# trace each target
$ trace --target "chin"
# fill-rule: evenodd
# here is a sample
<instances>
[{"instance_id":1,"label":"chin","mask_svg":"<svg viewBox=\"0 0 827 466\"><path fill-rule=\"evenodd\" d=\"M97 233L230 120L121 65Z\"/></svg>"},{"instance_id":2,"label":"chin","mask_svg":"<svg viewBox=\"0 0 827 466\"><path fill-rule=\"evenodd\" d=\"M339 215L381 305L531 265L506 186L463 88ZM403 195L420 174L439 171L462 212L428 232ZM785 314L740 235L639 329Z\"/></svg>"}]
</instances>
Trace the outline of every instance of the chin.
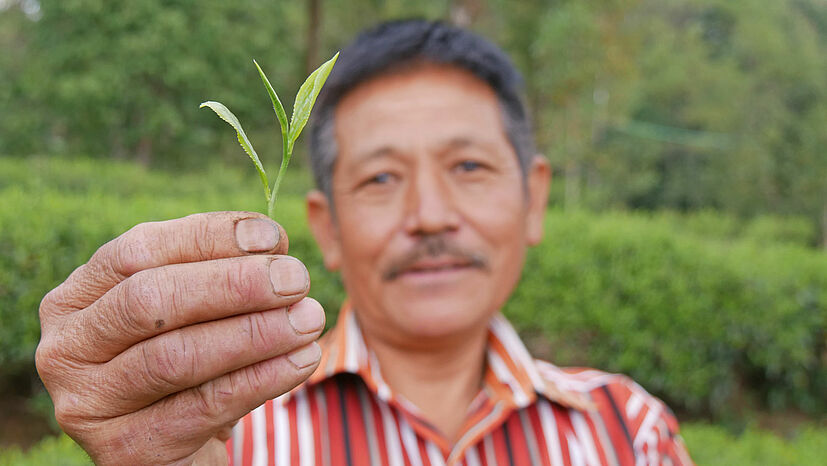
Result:
<instances>
[{"instance_id":1,"label":"chin","mask_svg":"<svg viewBox=\"0 0 827 466\"><path fill-rule=\"evenodd\" d=\"M481 302L467 296L430 296L404 300L393 300L398 304L390 309L390 318L402 333L411 338L424 339L441 339L456 335L460 335L486 325L494 310L490 310Z\"/></svg>"}]
</instances>

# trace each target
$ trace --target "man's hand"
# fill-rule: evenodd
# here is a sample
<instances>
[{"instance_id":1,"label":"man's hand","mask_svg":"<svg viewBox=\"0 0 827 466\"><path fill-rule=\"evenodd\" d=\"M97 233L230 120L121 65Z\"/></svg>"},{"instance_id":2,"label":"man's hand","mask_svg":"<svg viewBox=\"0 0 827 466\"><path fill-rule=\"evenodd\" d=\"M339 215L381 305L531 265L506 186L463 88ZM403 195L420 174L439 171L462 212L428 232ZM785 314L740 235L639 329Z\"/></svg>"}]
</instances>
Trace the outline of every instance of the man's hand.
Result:
<instances>
[{"instance_id":1,"label":"man's hand","mask_svg":"<svg viewBox=\"0 0 827 466\"><path fill-rule=\"evenodd\" d=\"M223 212L194 215L172 221L140 224L104 246L43 299L40 308L42 335L36 356L37 369L54 402L58 424L100 464L142 464L189 463L201 459L227 459L222 443L234 422L265 401L286 392L307 378L315 370L321 353L316 341L324 325L324 311L316 301L306 297L310 281L303 263L285 255L288 243L285 230L261 214L241 212Z\"/></svg>"}]
</instances>

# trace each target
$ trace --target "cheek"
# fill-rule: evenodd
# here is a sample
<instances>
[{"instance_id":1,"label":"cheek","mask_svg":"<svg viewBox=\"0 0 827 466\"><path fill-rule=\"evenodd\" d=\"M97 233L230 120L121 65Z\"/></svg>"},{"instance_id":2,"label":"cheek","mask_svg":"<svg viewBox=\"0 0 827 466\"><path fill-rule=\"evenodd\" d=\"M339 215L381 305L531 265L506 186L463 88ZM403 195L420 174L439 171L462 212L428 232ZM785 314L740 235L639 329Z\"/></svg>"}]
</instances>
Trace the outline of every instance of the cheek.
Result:
<instances>
[{"instance_id":1,"label":"cheek","mask_svg":"<svg viewBox=\"0 0 827 466\"><path fill-rule=\"evenodd\" d=\"M486 241L498 250L511 243L520 248L525 246L526 223L527 205L521 190L515 191L512 187L508 189L493 189L483 190L463 196L463 209L466 218Z\"/></svg>"},{"instance_id":2,"label":"cheek","mask_svg":"<svg viewBox=\"0 0 827 466\"><path fill-rule=\"evenodd\" d=\"M340 218L340 237L344 262L342 272L349 270L374 269L382 254L398 229L400 209L390 209L367 206L350 205L341 211L346 213L346 217Z\"/></svg>"},{"instance_id":3,"label":"cheek","mask_svg":"<svg viewBox=\"0 0 827 466\"><path fill-rule=\"evenodd\" d=\"M473 227L485 245L492 272L496 276L496 280L499 284L514 283L518 280L521 271L527 244L527 230L526 226L527 205L521 190L517 191L512 189L508 190L497 191L496 194L486 195L481 194L467 201L465 211L467 220Z\"/></svg>"}]
</instances>

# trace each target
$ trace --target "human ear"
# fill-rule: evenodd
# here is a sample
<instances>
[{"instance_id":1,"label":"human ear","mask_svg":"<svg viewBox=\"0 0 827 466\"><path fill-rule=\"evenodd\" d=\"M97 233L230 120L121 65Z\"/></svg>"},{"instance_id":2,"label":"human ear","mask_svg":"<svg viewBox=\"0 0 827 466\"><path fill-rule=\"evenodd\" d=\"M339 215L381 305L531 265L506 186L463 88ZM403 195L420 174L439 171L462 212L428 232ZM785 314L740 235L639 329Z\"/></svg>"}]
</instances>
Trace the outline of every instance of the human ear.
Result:
<instances>
[{"instance_id":1,"label":"human ear","mask_svg":"<svg viewBox=\"0 0 827 466\"><path fill-rule=\"evenodd\" d=\"M526 223L527 243L532 246L537 244L542 240L544 229L544 221L548 200L549 190L551 179L551 168L547 159L539 154L533 158L526 175L528 201Z\"/></svg>"},{"instance_id":2,"label":"human ear","mask_svg":"<svg viewBox=\"0 0 827 466\"><path fill-rule=\"evenodd\" d=\"M309 226L316 242L321 250L326 268L332 271L338 270L341 264L341 249L338 232L333 215L332 207L328 199L321 191L313 190L306 196L306 204Z\"/></svg>"}]
</instances>

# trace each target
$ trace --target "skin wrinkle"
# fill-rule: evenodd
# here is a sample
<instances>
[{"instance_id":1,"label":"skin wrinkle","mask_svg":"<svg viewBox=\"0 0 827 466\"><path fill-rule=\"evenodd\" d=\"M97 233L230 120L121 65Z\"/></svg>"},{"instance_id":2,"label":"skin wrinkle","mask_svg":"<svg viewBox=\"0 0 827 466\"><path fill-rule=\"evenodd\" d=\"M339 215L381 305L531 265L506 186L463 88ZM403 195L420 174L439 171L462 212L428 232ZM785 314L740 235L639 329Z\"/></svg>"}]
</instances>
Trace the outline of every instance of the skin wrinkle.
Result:
<instances>
[{"instance_id":1,"label":"skin wrinkle","mask_svg":"<svg viewBox=\"0 0 827 466\"><path fill-rule=\"evenodd\" d=\"M142 335L147 332L148 323L154 321L157 311L162 306L163 300L162 289L168 285L167 280L163 280L158 275L164 272L150 273L143 271L137 273L122 283L125 305L117 308L121 311L118 316L119 321L128 322L132 321L137 335Z\"/></svg>"},{"instance_id":2,"label":"skin wrinkle","mask_svg":"<svg viewBox=\"0 0 827 466\"><path fill-rule=\"evenodd\" d=\"M218 381L214 380L198 386L193 393L198 402L196 412L206 421L205 424L208 424L213 421L220 418L223 408L218 400L223 399L229 399L229 397L224 395L225 391L217 390Z\"/></svg>"},{"instance_id":3,"label":"skin wrinkle","mask_svg":"<svg viewBox=\"0 0 827 466\"><path fill-rule=\"evenodd\" d=\"M141 343L141 360L146 361L145 373L157 383L156 388L165 392L183 388L181 381L190 379L195 372L195 358L187 337L179 328L166 333L163 340L164 345L153 345L151 339ZM183 367L188 367L191 372L181 371ZM149 353L147 349L155 350Z\"/></svg>"},{"instance_id":4,"label":"skin wrinkle","mask_svg":"<svg viewBox=\"0 0 827 466\"><path fill-rule=\"evenodd\" d=\"M238 264L232 264L231 268L225 273L223 278L224 284L223 290L225 294L223 298L232 309L247 301L249 286L248 282L245 278L244 274Z\"/></svg>"},{"instance_id":5,"label":"skin wrinkle","mask_svg":"<svg viewBox=\"0 0 827 466\"><path fill-rule=\"evenodd\" d=\"M216 243L210 239L211 233L212 233L209 227L209 224L204 217L200 216L197 219L197 225L195 229L194 242L195 248L199 257L214 257L216 254ZM187 256L183 242L179 242L179 257L183 258Z\"/></svg>"},{"instance_id":6,"label":"skin wrinkle","mask_svg":"<svg viewBox=\"0 0 827 466\"><path fill-rule=\"evenodd\" d=\"M116 240L114 249L115 251L113 263L114 267L108 267L111 271L115 273L115 279L122 280L129 277L142 270L149 264L153 262L151 258L153 255L152 250L158 245L152 245L147 239L150 224L146 223L137 225L131 229L132 235ZM162 236L161 241L165 240Z\"/></svg>"},{"instance_id":7,"label":"skin wrinkle","mask_svg":"<svg viewBox=\"0 0 827 466\"><path fill-rule=\"evenodd\" d=\"M265 318L262 313L258 312L245 314L243 317L244 327L248 335L250 348L254 348L256 351L261 353L267 351L267 345L268 337L267 332L263 329L267 326Z\"/></svg>"},{"instance_id":8,"label":"skin wrinkle","mask_svg":"<svg viewBox=\"0 0 827 466\"><path fill-rule=\"evenodd\" d=\"M98 267L98 272L89 272L89 268L95 268L91 261L96 256L93 256L89 263L83 265L75 269L65 282L58 287L63 290L60 293L61 299L54 301L53 306L54 311L62 309L64 314L66 314L83 309L96 300L98 292L106 290L100 290L98 286L89 279L84 280L80 277L88 277L98 273L111 279L120 281L123 278L117 279L120 275L111 270L108 270ZM70 300L63 296L70 294L67 290L71 290L74 299Z\"/></svg>"},{"instance_id":9,"label":"skin wrinkle","mask_svg":"<svg viewBox=\"0 0 827 466\"><path fill-rule=\"evenodd\" d=\"M159 286L168 286L172 285L167 300L160 296L158 306L155 310L156 317L160 317L163 307L163 302L168 300L169 304L167 313L167 317L173 321L181 321L184 313L184 303L186 300L182 295L189 292L186 281L181 279L177 274L169 273L169 269L161 268L160 272L165 276L158 278ZM159 329L164 325L158 326L158 321L165 322L161 319L156 319L155 329Z\"/></svg>"}]
</instances>

